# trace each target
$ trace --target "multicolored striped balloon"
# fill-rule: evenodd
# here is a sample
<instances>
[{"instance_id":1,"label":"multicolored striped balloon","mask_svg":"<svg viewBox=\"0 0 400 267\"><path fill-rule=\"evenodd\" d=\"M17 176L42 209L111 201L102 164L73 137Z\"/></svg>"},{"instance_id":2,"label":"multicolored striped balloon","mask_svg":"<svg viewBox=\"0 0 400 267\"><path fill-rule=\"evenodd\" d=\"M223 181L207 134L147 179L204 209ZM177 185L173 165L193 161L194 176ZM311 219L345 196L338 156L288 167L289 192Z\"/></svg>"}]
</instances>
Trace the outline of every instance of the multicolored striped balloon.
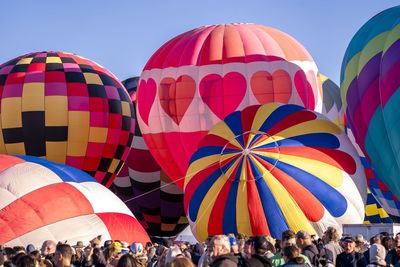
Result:
<instances>
[{"instance_id":1,"label":"multicolored striped balloon","mask_svg":"<svg viewBox=\"0 0 400 267\"><path fill-rule=\"evenodd\" d=\"M114 194L86 173L69 166L55 163L31 156L18 156L0 155L0 243L10 246L33 244L39 248L44 240L65 241L72 243L79 241L88 241L98 235L102 235L103 239L122 240L129 242L146 242L150 240L146 232L122 201L117 198Z\"/></svg>"},{"instance_id":2,"label":"multicolored striped balloon","mask_svg":"<svg viewBox=\"0 0 400 267\"><path fill-rule=\"evenodd\" d=\"M340 90L339 86L334 83L331 79L320 73L320 78L322 85L323 95L323 99L322 114L323 114L342 129L344 129L344 124L345 124L344 120L345 118L344 111L340 94Z\"/></svg>"},{"instance_id":3,"label":"multicolored striped balloon","mask_svg":"<svg viewBox=\"0 0 400 267\"><path fill-rule=\"evenodd\" d=\"M137 107L139 124L145 141L156 160L167 174L179 187L183 188L184 177L188 167L189 161L199 142L214 125L231 113L251 105L275 102L297 104L313 110L322 111L322 91L318 77L318 69L313 59L304 47L291 36L274 28L253 24L223 24L200 27L177 36L159 48L149 60L143 70L139 83Z\"/></svg>"},{"instance_id":4,"label":"multicolored striped balloon","mask_svg":"<svg viewBox=\"0 0 400 267\"><path fill-rule=\"evenodd\" d=\"M368 188L367 195L367 199L366 203L365 212L364 224L379 223L393 223L394 221L382 207L374 196Z\"/></svg>"},{"instance_id":5,"label":"multicolored striped balloon","mask_svg":"<svg viewBox=\"0 0 400 267\"><path fill-rule=\"evenodd\" d=\"M367 157L380 178L396 196L400 199L400 123L400 114L398 110L400 103L400 59L400 5L379 13L363 25L350 42L343 60L341 72L341 92L347 118L356 140Z\"/></svg>"},{"instance_id":6,"label":"multicolored striped balloon","mask_svg":"<svg viewBox=\"0 0 400 267\"><path fill-rule=\"evenodd\" d=\"M375 199L379 206L380 206L390 215L392 219L397 221L400 216L400 202L396 195L391 192L385 183L380 179L378 175L373 169L367 158L365 156L357 143L356 143L354 135L351 129L347 126L345 126L345 131L350 140L353 144L357 151L360 157L361 162L364 168L364 172L367 180L368 191L369 190ZM370 196L371 203L375 203Z\"/></svg>"},{"instance_id":7,"label":"multicolored striped balloon","mask_svg":"<svg viewBox=\"0 0 400 267\"><path fill-rule=\"evenodd\" d=\"M185 207L193 232L199 240L203 240L209 235L228 233L244 233L248 235L271 235L279 239L282 231L289 229L296 231L301 230L321 234L329 226L337 227L344 223L362 223L364 216L364 206L366 195L366 182L362 166L357 153L344 132L337 126L322 115L299 106L273 103L260 106L252 106L231 114L211 129L208 135L202 139L198 149L192 157L185 181Z\"/></svg>"},{"instance_id":8,"label":"multicolored striped balloon","mask_svg":"<svg viewBox=\"0 0 400 267\"><path fill-rule=\"evenodd\" d=\"M124 166L111 187L112 191L123 200L151 237L173 237L184 229L188 223L183 206L183 191L173 183L161 169L154 159L144 141L138 125L136 125L134 137L129 155ZM128 79L122 82L130 94L133 102L136 102L136 89L138 77Z\"/></svg>"},{"instance_id":9,"label":"multicolored striped balloon","mask_svg":"<svg viewBox=\"0 0 400 267\"><path fill-rule=\"evenodd\" d=\"M129 96L123 86L113 74L103 67L92 61L73 54L61 52L38 52L27 54L9 61L0 66L0 154L28 155L46 158L51 161L66 164L85 171L109 188L128 155L134 132L133 106Z\"/></svg>"}]
</instances>

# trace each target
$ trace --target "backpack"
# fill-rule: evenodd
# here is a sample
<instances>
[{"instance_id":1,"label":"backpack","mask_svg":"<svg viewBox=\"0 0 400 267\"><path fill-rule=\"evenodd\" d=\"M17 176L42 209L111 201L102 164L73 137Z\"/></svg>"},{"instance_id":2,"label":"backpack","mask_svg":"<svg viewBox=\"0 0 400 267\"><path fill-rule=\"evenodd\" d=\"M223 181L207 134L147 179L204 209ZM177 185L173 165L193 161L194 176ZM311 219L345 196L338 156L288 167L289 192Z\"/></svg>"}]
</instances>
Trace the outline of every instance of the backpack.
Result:
<instances>
[{"instance_id":1,"label":"backpack","mask_svg":"<svg viewBox=\"0 0 400 267\"><path fill-rule=\"evenodd\" d=\"M312 259L311 258L311 263L316 267L324 267L328 265L329 263L332 264L333 264L332 260L333 256L329 257L329 251L322 247L323 248L319 248L319 253L314 255Z\"/></svg>"}]
</instances>

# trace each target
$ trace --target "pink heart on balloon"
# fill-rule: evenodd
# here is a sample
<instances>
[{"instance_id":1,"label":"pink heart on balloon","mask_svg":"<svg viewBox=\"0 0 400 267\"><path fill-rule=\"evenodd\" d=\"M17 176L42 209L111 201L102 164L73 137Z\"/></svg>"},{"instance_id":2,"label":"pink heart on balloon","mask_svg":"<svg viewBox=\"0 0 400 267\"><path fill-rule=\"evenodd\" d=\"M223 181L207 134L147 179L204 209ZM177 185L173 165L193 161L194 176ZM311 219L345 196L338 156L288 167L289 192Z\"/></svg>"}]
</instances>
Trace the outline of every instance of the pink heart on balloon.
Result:
<instances>
[{"instance_id":1,"label":"pink heart on balloon","mask_svg":"<svg viewBox=\"0 0 400 267\"><path fill-rule=\"evenodd\" d=\"M201 80L200 85L200 95L203 101L214 113L218 118L223 119L228 115L237 109L237 108L242 101L246 93L246 81L245 77L241 74L237 72L231 72L222 77L217 74L211 74L206 76Z\"/></svg>"},{"instance_id":2,"label":"pink heart on balloon","mask_svg":"<svg viewBox=\"0 0 400 267\"><path fill-rule=\"evenodd\" d=\"M159 85L159 96L160 104L163 109L168 115L172 119L179 125L192 101L196 91L196 85L194 79L187 75L182 75L176 79L169 77L163 78Z\"/></svg>"},{"instance_id":3,"label":"pink heart on balloon","mask_svg":"<svg viewBox=\"0 0 400 267\"><path fill-rule=\"evenodd\" d=\"M146 125L148 125L149 116L152 105L153 105L156 94L156 84L154 80L150 78L146 82L145 80L141 80L138 90L138 95L137 108L140 115L140 116Z\"/></svg>"}]
</instances>

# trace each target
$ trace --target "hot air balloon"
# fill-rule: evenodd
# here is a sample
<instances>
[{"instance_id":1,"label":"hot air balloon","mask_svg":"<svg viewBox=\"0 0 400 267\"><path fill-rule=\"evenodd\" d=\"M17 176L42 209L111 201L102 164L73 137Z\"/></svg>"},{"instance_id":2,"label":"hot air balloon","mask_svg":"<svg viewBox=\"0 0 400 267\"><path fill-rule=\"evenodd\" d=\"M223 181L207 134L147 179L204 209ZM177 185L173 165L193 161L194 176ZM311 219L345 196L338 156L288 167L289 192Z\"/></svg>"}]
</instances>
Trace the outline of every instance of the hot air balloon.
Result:
<instances>
[{"instance_id":1,"label":"hot air balloon","mask_svg":"<svg viewBox=\"0 0 400 267\"><path fill-rule=\"evenodd\" d=\"M129 242L146 242L150 240L146 232L129 210L118 197L87 174L70 166L59 164L31 156L18 156L0 155L0 243L10 246L33 244L39 247L44 240L66 241L72 243L84 240L88 241L98 235L102 235L103 239L122 240Z\"/></svg>"},{"instance_id":2,"label":"hot air balloon","mask_svg":"<svg viewBox=\"0 0 400 267\"><path fill-rule=\"evenodd\" d=\"M195 151L200 140L216 124L233 111L240 110L250 105L277 102L297 104L313 110L322 111L322 99L317 67L312 58L303 46L292 37L287 34L273 28L254 24L224 24L201 27L182 34L169 41L158 49L146 64L140 78L137 100L138 116L139 124L145 141L156 160L169 177L181 188L191 155Z\"/></svg>"},{"instance_id":3,"label":"hot air balloon","mask_svg":"<svg viewBox=\"0 0 400 267\"><path fill-rule=\"evenodd\" d=\"M362 166L356 151L343 131L333 123L320 114L292 104L285 105L276 103L250 106L241 111L234 112L212 128L200 143L198 149L191 158L185 181L185 207L192 231L199 240L203 240L209 235L232 233L243 233L247 235L271 235L279 239L282 232L288 229L296 231L303 230L321 235L328 226L340 227L344 223L362 223L364 216L364 201L366 197L366 184Z\"/></svg>"},{"instance_id":4,"label":"hot air balloon","mask_svg":"<svg viewBox=\"0 0 400 267\"><path fill-rule=\"evenodd\" d=\"M374 196L368 188L367 193L367 198L366 202L364 224L379 223L395 223L392 219L388 214L382 207Z\"/></svg>"},{"instance_id":5,"label":"hot air balloon","mask_svg":"<svg viewBox=\"0 0 400 267\"><path fill-rule=\"evenodd\" d=\"M371 163L379 177L396 196L400 198L400 164L400 137L400 114L398 110L400 103L400 78L399 74L400 54L400 40L398 31L400 23L400 5L379 13L363 25L351 40L344 57L341 70L341 92L346 114L350 127L354 134L357 142Z\"/></svg>"},{"instance_id":6,"label":"hot air balloon","mask_svg":"<svg viewBox=\"0 0 400 267\"><path fill-rule=\"evenodd\" d=\"M54 162L63 163L85 171L104 185L109 186L122 166L124 161L128 155L134 132L133 106L129 96L123 86L111 72L94 62L76 55L60 52L38 52L24 55L0 65L0 153L7 154L40 156Z\"/></svg>"},{"instance_id":7,"label":"hot air balloon","mask_svg":"<svg viewBox=\"0 0 400 267\"><path fill-rule=\"evenodd\" d=\"M113 183L111 188L114 193L122 199L152 238L165 237L172 237L176 235L186 227L188 223L183 206L183 191L173 183L161 169L151 154L143 140L139 127L136 125L135 130L135 134L129 155L121 171ZM137 79L131 78L122 82L130 94L133 102L135 102Z\"/></svg>"},{"instance_id":8,"label":"hot air balloon","mask_svg":"<svg viewBox=\"0 0 400 267\"><path fill-rule=\"evenodd\" d=\"M342 129L344 129L345 121L344 122L345 117L341 98L340 94L340 90L339 86L334 83L331 79L320 73L320 79L322 84L323 98L322 114L323 114Z\"/></svg>"}]
</instances>

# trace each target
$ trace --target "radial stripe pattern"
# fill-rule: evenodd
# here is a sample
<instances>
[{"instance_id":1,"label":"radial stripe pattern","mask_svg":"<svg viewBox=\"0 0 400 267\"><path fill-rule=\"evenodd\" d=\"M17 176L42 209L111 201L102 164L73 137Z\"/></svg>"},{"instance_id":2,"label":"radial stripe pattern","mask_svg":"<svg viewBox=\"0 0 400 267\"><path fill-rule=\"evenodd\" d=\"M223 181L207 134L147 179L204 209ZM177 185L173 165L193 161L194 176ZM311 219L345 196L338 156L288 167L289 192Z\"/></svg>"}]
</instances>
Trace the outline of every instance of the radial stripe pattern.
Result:
<instances>
[{"instance_id":1,"label":"radial stripe pattern","mask_svg":"<svg viewBox=\"0 0 400 267\"><path fill-rule=\"evenodd\" d=\"M207 236L224 233L269 234L278 238L282 231L289 229L321 233L330 225L338 226L343 223L363 222L364 214L364 202L366 195L366 184L362 166L357 153L350 141L342 130L320 114L296 105L284 105L273 103L260 106L251 106L241 111L234 112L210 130L200 143L199 147L192 157L185 181L185 205L192 230L200 240L204 240Z\"/></svg>"}]
</instances>

